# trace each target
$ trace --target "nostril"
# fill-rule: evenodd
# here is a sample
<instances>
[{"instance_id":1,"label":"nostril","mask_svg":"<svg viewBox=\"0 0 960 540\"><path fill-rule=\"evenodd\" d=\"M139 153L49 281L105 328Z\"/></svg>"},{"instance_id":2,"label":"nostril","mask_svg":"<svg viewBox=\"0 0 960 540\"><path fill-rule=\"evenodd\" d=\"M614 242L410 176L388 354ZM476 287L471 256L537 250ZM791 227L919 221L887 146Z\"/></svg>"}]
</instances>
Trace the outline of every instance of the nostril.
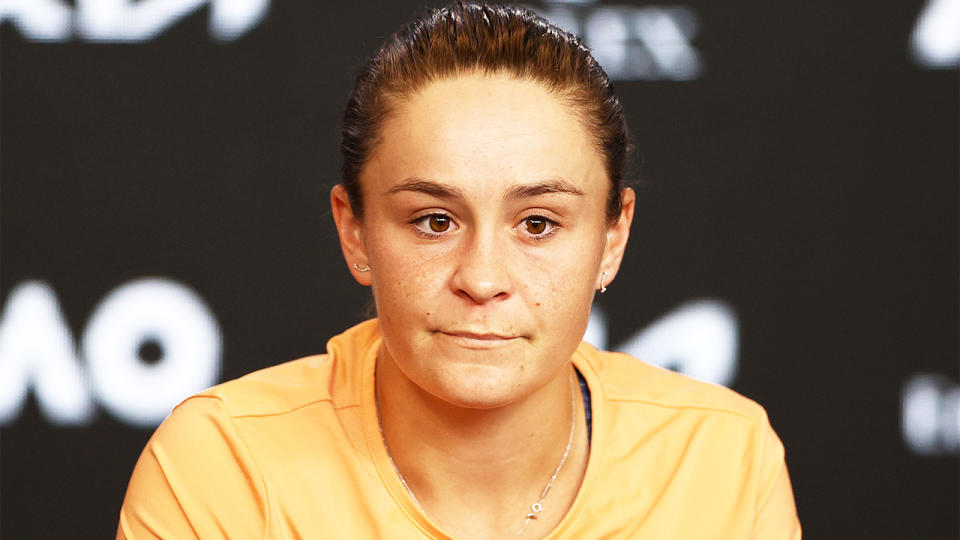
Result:
<instances>
[{"instance_id":1,"label":"nostril","mask_svg":"<svg viewBox=\"0 0 960 540\"><path fill-rule=\"evenodd\" d=\"M483 304L495 299L502 300L510 294L510 281L508 273L504 267L495 246L494 238L484 238L482 243L479 238L474 238L472 243L461 245L462 251L456 254L455 268L449 284L456 294L475 304Z\"/></svg>"}]
</instances>

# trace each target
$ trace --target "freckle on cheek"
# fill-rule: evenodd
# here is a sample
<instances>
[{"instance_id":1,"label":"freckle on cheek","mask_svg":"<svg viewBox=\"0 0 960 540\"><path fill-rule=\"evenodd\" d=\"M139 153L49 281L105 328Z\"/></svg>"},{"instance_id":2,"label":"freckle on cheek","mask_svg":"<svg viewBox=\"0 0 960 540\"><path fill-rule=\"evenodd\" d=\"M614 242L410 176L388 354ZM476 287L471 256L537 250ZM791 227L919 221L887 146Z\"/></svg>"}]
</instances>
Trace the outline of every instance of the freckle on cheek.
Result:
<instances>
[{"instance_id":1,"label":"freckle on cheek","mask_svg":"<svg viewBox=\"0 0 960 540\"><path fill-rule=\"evenodd\" d=\"M536 302L536 306L538 307L542 304L540 302Z\"/></svg>"}]
</instances>

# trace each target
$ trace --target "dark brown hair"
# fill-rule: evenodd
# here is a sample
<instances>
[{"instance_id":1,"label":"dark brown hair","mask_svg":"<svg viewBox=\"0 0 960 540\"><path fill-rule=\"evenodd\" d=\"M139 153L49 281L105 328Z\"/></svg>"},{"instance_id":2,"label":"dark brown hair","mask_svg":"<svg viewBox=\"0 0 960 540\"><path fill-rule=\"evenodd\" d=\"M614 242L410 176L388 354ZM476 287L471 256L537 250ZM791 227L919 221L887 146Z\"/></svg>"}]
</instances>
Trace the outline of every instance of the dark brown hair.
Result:
<instances>
[{"instance_id":1,"label":"dark brown hair","mask_svg":"<svg viewBox=\"0 0 960 540\"><path fill-rule=\"evenodd\" d=\"M381 125L393 105L432 81L474 71L508 74L537 82L567 101L579 114L604 159L606 171L612 183L606 210L608 220L614 220L620 215L621 201L620 196L629 142L624 113L609 78L578 37L561 30L526 8L459 1L446 7L429 11L389 37L362 67L344 113L341 148L343 158L342 179L355 215L362 217L363 208L358 177L377 142Z\"/></svg>"}]
</instances>

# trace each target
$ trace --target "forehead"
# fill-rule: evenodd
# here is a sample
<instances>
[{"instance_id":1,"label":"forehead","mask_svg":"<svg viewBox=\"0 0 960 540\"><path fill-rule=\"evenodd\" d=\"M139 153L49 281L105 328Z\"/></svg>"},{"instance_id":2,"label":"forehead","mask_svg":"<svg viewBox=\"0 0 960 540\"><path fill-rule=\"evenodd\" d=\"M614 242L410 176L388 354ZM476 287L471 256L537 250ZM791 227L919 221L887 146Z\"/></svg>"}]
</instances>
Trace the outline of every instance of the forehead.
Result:
<instances>
[{"instance_id":1,"label":"forehead","mask_svg":"<svg viewBox=\"0 0 960 540\"><path fill-rule=\"evenodd\" d=\"M577 113L565 100L533 81L498 75L471 74L432 82L398 104L382 124L379 140L361 176L365 192L384 192L405 179L414 176L454 183L466 191L482 192L503 191L520 182L531 182L549 178L564 178L586 193L597 190L604 194L609 187L601 157Z\"/></svg>"}]
</instances>

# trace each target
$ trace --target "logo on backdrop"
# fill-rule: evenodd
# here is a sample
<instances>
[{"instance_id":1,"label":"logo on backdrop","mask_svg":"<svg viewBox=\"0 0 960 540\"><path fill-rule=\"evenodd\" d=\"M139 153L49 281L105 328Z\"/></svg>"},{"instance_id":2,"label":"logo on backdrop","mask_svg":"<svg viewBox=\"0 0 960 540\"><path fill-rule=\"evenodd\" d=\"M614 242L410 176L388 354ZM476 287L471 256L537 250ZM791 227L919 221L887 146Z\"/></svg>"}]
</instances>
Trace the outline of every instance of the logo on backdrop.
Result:
<instances>
[{"instance_id":1,"label":"logo on backdrop","mask_svg":"<svg viewBox=\"0 0 960 540\"><path fill-rule=\"evenodd\" d=\"M942 375L924 373L912 376L904 386L901 395L901 427L904 440L909 449L919 455L930 456L960 454L960 387Z\"/></svg>"},{"instance_id":2,"label":"logo on backdrop","mask_svg":"<svg viewBox=\"0 0 960 540\"><path fill-rule=\"evenodd\" d=\"M74 8L61 0L0 0L0 21L9 20L28 40L60 42L75 38L83 41L133 43L152 40L182 19L204 7L209 5L209 33L212 38L219 41L231 41L245 34L263 20L269 8L270 0L76 0Z\"/></svg>"},{"instance_id":3,"label":"logo on backdrop","mask_svg":"<svg viewBox=\"0 0 960 540\"><path fill-rule=\"evenodd\" d=\"M615 350L629 354L648 363L673 370L703 381L726 386L731 385L737 373L738 353L738 320L732 308L721 300L694 300L682 304L645 328L640 330L612 349L608 348L606 319L602 310L598 305L594 305L584 340L601 349Z\"/></svg>"},{"instance_id":4,"label":"logo on backdrop","mask_svg":"<svg viewBox=\"0 0 960 540\"><path fill-rule=\"evenodd\" d=\"M51 423L59 425L86 425L94 419L96 401L119 421L135 426L148 427L158 425L181 400L214 384L220 372L222 343L220 329L210 310L195 292L183 285L169 279L149 278L124 284L111 291L96 307L82 332L79 347L70 332L52 288L43 282L32 281L19 284L10 293L0 320L0 424L10 423L19 416L30 389L34 390L41 412Z\"/></svg>"},{"instance_id":5,"label":"logo on backdrop","mask_svg":"<svg viewBox=\"0 0 960 540\"><path fill-rule=\"evenodd\" d=\"M960 67L960 0L928 0L918 18L910 39L910 48L916 61L924 67L938 69L947 69Z\"/></svg>"},{"instance_id":6,"label":"logo on backdrop","mask_svg":"<svg viewBox=\"0 0 960 540\"><path fill-rule=\"evenodd\" d=\"M697 79L703 69L700 55L691 42L698 32L698 18L691 8L680 6L642 6L610 5L594 6L595 0L554 0L545 2L546 8L536 10L539 14L572 34L582 37L609 76L616 80L666 80L685 81Z\"/></svg>"},{"instance_id":7,"label":"logo on backdrop","mask_svg":"<svg viewBox=\"0 0 960 540\"><path fill-rule=\"evenodd\" d=\"M204 7L210 7L209 34L216 41L231 41L245 34L264 21L271 0L76 0L73 6L63 0L0 0L0 22L9 21L30 41L61 42L76 39L95 42L132 43L152 40L182 19ZM682 6L657 6L595 5L597 0L546 0L539 13L570 32L583 37L612 78L618 80L694 80L702 72L702 58L691 42L698 32L699 20L692 8ZM918 17L909 40L909 48L916 62L926 68L949 69L960 67L960 35L956 23L960 18L960 0L928 0Z\"/></svg>"}]
</instances>

